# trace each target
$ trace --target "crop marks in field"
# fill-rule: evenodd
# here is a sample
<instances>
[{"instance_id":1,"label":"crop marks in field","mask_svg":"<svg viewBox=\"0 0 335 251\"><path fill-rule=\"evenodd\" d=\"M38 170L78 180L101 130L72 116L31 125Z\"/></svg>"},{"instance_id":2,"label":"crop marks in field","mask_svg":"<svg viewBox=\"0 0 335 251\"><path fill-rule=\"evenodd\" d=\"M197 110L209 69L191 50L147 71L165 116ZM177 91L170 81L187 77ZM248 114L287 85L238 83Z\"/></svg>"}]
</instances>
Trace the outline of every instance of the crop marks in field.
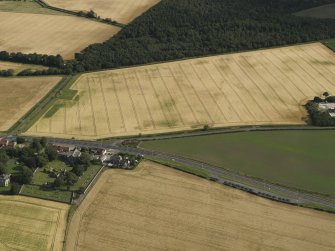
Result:
<instances>
[{"instance_id":1,"label":"crop marks in field","mask_svg":"<svg viewBox=\"0 0 335 251\"><path fill-rule=\"evenodd\" d=\"M118 136L169 132L201 128L207 124L214 127L249 125L304 124L304 119L307 115L303 106L307 100L326 91L335 92L335 54L320 43L313 44L203 58L103 72L84 74L73 84L72 89L78 91L80 98L77 102L69 101L51 117L43 116L27 133L33 135L50 135L58 137L95 138Z\"/></svg>"},{"instance_id":2,"label":"crop marks in field","mask_svg":"<svg viewBox=\"0 0 335 251\"><path fill-rule=\"evenodd\" d=\"M100 16L104 18L110 18L119 22L125 24L130 22L137 17L159 2L160 0L123 0L65 0L46 0L46 2L52 6L70 10L79 11L87 11L92 10Z\"/></svg>"},{"instance_id":3,"label":"crop marks in field","mask_svg":"<svg viewBox=\"0 0 335 251\"><path fill-rule=\"evenodd\" d=\"M28 77L24 78L0 78L0 131L6 131L14 124L38 102L61 80L61 77Z\"/></svg>"},{"instance_id":4,"label":"crop marks in field","mask_svg":"<svg viewBox=\"0 0 335 251\"><path fill-rule=\"evenodd\" d=\"M69 226L66 245L66 250L160 250L163 246L165 250L266 250L290 250L293 246L295 250L330 250L335 248L335 241L333 237L335 230L335 216L328 214L286 205L261 198L236 190L187 174L159 165L144 161L136 170L129 172L117 170L110 170L105 172L74 214Z\"/></svg>"},{"instance_id":5,"label":"crop marks in field","mask_svg":"<svg viewBox=\"0 0 335 251\"><path fill-rule=\"evenodd\" d=\"M68 59L74 58L74 52L79 52L90 44L102 42L108 39L118 32L119 28L109 25L76 17L51 15L34 14L1 12L0 19L0 33L2 36L0 43L0 51L31 53L47 54L54 55L59 54Z\"/></svg>"},{"instance_id":6,"label":"crop marks in field","mask_svg":"<svg viewBox=\"0 0 335 251\"><path fill-rule=\"evenodd\" d=\"M68 206L64 204L23 197L10 197L0 196L0 250L53 250L62 250Z\"/></svg>"}]
</instances>

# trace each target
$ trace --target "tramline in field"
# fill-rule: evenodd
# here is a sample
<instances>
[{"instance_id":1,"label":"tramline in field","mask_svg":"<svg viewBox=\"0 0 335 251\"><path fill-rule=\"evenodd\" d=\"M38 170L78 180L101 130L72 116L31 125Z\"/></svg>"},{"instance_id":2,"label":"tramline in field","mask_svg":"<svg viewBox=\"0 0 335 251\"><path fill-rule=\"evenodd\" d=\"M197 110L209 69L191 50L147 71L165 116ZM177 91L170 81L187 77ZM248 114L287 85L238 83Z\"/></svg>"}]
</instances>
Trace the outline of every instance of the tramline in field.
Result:
<instances>
[{"instance_id":1,"label":"tramline in field","mask_svg":"<svg viewBox=\"0 0 335 251\"><path fill-rule=\"evenodd\" d=\"M0 250L24 250L28 251L43 250L48 250L61 251L63 246L64 237L66 225L66 219L69 206L65 204L31 198L15 196L10 197L6 196L0 196Z\"/></svg>"},{"instance_id":2,"label":"tramline in field","mask_svg":"<svg viewBox=\"0 0 335 251\"><path fill-rule=\"evenodd\" d=\"M73 84L71 90L78 93L74 100L62 101L51 108L54 112L42 116L39 121L28 130L27 135L40 135L58 137L91 139L118 136L171 132L201 128L207 125L214 127L238 126L247 125L275 125L304 124L307 115L303 106L307 100L321 94L325 91L335 92L335 54L323 45L319 43L272 49L194 59L154 65L84 74Z\"/></svg>"}]
</instances>

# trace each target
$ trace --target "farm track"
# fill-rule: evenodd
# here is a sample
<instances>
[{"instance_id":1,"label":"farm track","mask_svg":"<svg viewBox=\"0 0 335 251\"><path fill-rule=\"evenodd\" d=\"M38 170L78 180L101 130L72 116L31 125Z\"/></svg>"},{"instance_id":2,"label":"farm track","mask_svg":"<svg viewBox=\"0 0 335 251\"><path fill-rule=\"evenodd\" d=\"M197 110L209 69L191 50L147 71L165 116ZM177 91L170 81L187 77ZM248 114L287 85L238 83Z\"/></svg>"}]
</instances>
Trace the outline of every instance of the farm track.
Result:
<instances>
[{"instance_id":1,"label":"farm track","mask_svg":"<svg viewBox=\"0 0 335 251\"><path fill-rule=\"evenodd\" d=\"M226 127L252 125L290 125L305 124L304 119L307 115L303 105L308 100L326 91L330 91L335 88L335 74L331 72L335 69L335 55L320 43L311 44L225 55L209 57L115 70L84 74L80 76L72 88L81 92L79 101L70 101L72 105L66 105L50 118L43 117L27 131L25 135L66 138L91 139L149 134L168 133L203 128L205 124L214 127ZM72 102L77 102L79 106L79 119L74 120L73 115L78 108ZM51 124L64 124L64 130L59 130Z\"/></svg>"}]
</instances>

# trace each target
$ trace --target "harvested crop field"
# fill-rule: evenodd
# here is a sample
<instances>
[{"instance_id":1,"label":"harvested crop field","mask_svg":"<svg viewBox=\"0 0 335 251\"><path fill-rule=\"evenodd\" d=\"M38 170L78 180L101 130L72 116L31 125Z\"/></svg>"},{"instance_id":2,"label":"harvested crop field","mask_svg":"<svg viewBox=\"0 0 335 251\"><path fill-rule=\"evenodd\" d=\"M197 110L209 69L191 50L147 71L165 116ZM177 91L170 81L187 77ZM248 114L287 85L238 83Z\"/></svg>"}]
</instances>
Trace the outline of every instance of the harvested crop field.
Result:
<instances>
[{"instance_id":1,"label":"harvested crop field","mask_svg":"<svg viewBox=\"0 0 335 251\"><path fill-rule=\"evenodd\" d=\"M98 138L118 136L171 132L201 128L206 124L212 127L219 127L249 125L267 125L304 124L307 114L303 106L307 100L326 91L332 92L335 88L335 54L325 46L319 43L312 44L203 58L146 66L84 74L74 83L71 89L78 91L77 101L72 100L67 102L52 116L43 116L27 133L31 135L51 135L55 137Z\"/></svg>"},{"instance_id":2,"label":"harvested crop field","mask_svg":"<svg viewBox=\"0 0 335 251\"><path fill-rule=\"evenodd\" d=\"M79 52L91 44L102 42L108 39L118 32L119 28L82 18L69 16L45 15L37 14L0 12L0 34L2 34L0 41L0 51L4 50L10 52L36 53L54 55L60 54L67 59L73 59L74 53Z\"/></svg>"},{"instance_id":3,"label":"harvested crop field","mask_svg":"<svg viewBox=\"0 0 335 251\"><path fill-rule=\"evenodd\" d=\"M209 250L331 250L335 248L335 216L333 215L274 202L230 188L150 162L144 162L135 171L113 170L106 171L75 213L70 224L66 245L66 250Z\"/></svg>"},{"instance_id":4,"label":"harvested crop field","mask_svg":"<svg viewBox=\"0 0 335 251\"><path fill-rule=\"evenodd\" d=\"M86 11L93 10L99 16L106 18L110 18L117 21L121 23L127 24L140 15L159 2L161 0L126 0L128 1L120 0L66 0L68 1L60 0L45 0L49 5L69 10L80 11Z\"/></svg>"},{"instance_id":5,"label":"harvested crop field","mask_svg":"<svg viewBox=\"0 0 335 251\"><path fill-rule=\"evenodd\" d=\"M49 92L61 79L61 77L26 77L24 78L0 78L0 131L6 131L13 125L26 113Z\"/></svg>"},{"instance_id":6,"label":"harvested crop field","mask_svg":"<svg viewBox=\"0 0 335 251\"><path fill-rule=\"evenodd\" d=\"M41 250L62 250L67 217L68 205L64 204L18 196L0 196L0 250L24 250L28 251Z\"/></svg>"}]
</instances>

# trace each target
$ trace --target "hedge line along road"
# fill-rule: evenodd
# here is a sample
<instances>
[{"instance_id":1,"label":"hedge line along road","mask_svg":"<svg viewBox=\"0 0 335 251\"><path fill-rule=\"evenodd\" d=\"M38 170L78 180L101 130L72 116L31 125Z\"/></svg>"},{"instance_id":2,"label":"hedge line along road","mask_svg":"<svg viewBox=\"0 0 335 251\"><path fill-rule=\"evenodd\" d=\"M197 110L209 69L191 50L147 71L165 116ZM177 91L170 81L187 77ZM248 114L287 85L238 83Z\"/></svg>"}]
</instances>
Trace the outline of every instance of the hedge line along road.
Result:
<instances>
[{"instance_id":1,"label":"hedge line along road","mask_svg":"<svg viewBox=\"0 0 335 251\"><path fill-rule=\"evenodd\" d=\"M167 154L159 152L151 151L139 148L127 147L120 144L120 141L116 141L111 143L73 140L49 138L48 143L67 144L71 144L82 147L96 148L100 147L114 149L125 153L138 155L142 155L145 157L149 157L184 165L205 170L209 173L210 178L221 184L233 181L232 183L246 189L250 189L257 194L262 194L263 197L279 197L286 200L288 202L296 204L316 204L320 206L335 209L335 203L321 198L312 196L299 191L295 191L278 185L273 184L253 178L240 175L218 167L208 164L174 155ZM277 196L279 192L280 196Z\"/></svg>"}]
</instances>

